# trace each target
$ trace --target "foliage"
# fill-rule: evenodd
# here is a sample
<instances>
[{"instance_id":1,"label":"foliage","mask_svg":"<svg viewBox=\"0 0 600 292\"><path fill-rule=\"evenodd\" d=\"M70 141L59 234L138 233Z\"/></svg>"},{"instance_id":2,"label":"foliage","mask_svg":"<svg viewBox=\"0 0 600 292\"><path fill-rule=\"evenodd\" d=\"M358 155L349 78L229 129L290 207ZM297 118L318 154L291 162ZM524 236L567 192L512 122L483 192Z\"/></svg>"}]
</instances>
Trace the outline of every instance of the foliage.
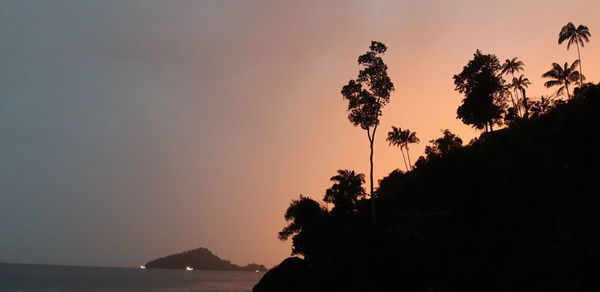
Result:
<instances>
[{"instance_id":1,"label":"foliage","mask_svg":"<svg viewBox=\"0 0 600 292\"><path fill-rule=\"evenodd\" d=\"M432 159L442 157L453 151L454 151L462 147L463 142L461 138L456 135L452 133L446 128L443 132L443 137L428 141L433 145L425 147L425 153L428 159Z\"/></svg>"},{"instance_id":2,"label":"foliage","mask_svg":"<svg viewBox=\"0 0 600 292\"><path fill-rule=\"evenodd\" d=\"M505 60L501 67L501 74L506 75L511 74L514 81L515 74L523 70L524 62L523 62L515 57L514 58ZM518 95L516 89L512 92L510 92L511 99L513 107L509 109L511 112L506 114L509 115L509 119L513 119L520 116L520 112L518 104ZM509 84L508 87L512 87L513 84ZM517 101L514 101L516 97ZM513 93L514 92L514 96Z\"/></svg>"},{"instance_id":3,"label":"foliage","mask_svg":"<svg viewBox=\"0 0 600 292\"><path fill-rule=\"evenodd\" d=\"M571 44L575 43L577 47L578 55L578 61L581 61L580 51L579 46L584 47L585 42L589 42L589 38L591 35L587 26L582 25L576 26L570 22L564 26L563 26L559 34L558 44L560 44L566 40L568 40L567 45L567 50L569 50ZM581 62L579 64L580 70L579 81L580 85L583 85L583 80L584 80Z\"/></svg>"},{"instance_id":4,"label":"foliage","mask_svg":"<svg viewBox=\"0 0 600 292\"><path fill-rule=\"evenodd\" d=\"M379 124L379 116L381 116L381 108L389 102L390 94L394 89L394 86L387 74L388 67L383 61L380 55L384 54L387 48L384 44L376 41L372 41L369 51L358 58L358 64L365 67L359 71L358 78L351 80L343 87L341 92L344 99L348 100L348 109L349 113L348 118L355 126L359 126L365 130L375 127Z\"/></svg>"},{"instance_id":5,"label":"foliage","mask_svg":"<svg viewBox=\"0 0 600 292\"><path fill-rule=\"evenodd\" d=\"M318 221L311 235L315 240L306 242L306 257L311 267L311 275L305 283L308 291L380 291L395 287L402 291L468 291L485 289L495 291L595 291L599 289L600 259L600 198L596 194L600 184L596 165L600 165L600 153L589 149L589 141L596 141L600 134L594 122L600 114L600 85L586 85L575 93L575 97L564 104L547 102L551 107L537 112L532 101L532 118L515 121L508 128L484 134L466 147L449 131L444 131L444 137L432 141L429 152L437 158L424 160L411 172L394 171L380 181L376 202L379 212L378 225L367 224L369 209L357 202L356 211L343 220L337 220L330 214L324 216L317 202L310 203Z\"/></svg>"},{"instance_id":6,"label":"foliage","mask_svg":"<svg viewBox=\"0 0 600 292\"><path fill-rule=\"evenodd\" d=\"M539 100L535 100L531 101L531 107L530 105L532 116L534 117L538 117L547 113L554 108L564 103L564 101L559 99L557 99L553 96L544 96L542 95Z\"/></svg>"},{"instance_id":7,"label":"foliage","mask_svg":"<svg viewBox=\"0 0 600 292\"><path fill-rule=\"evenodd\" d=\"M521 92L522 100L521 98L519 102L517 105L517 109L523 108L524 112L523 117L528 118L529 112L529 107L528 100L526 96L526 89L531 83L528 78L524 77L522 73L518 78L517 77L513 77L512 83L510 85L516 93L517 92Z\"/></svg>"},{"instance_id":8,"label":"foliage","mask_svg":"<svg viewBox=\"0 0 600 292\"><path fill-rule=\"evenodd\" d=\"M386 139L388 142L390 146L395 146L399 147L402 155L405 166L407 171L409 171L408 164L407 164L403 149L404 149L404 145L405 145L403 141L404 135L402 129L394 126L392 126L392 130L388 133L388 135Z\"/></svg>"},{"instance_id":9,"label":"foliage","mask_svg":"<svg viewBox=\"0 0 600 292\"><path fill-rule=\"evenodd\" d=\"M489 128L491 129L493 124L500 124L503 112L504 80L500 77L501 67L496 56L489 54L482 54L478 49L471 61L463 68L462 72L454 76L455 89L459 92L465 95L462 105L457 108L457 117L465 123L478 129Z\"/></svg>"},{"instance_id":10,"label":"foliage","mask_svg":"<svg viewBox=\"0 0 600 292\"><path fill-rule=\"evenodd\" d=\"M589 42L589 38L591 35L587 26L582 25L576 26L570 22L564 26L563 26L559 34L558 44L562 44L565 41L567 41L567 48L568 50L573 43L579 46L584 47L585 42Z\"/></svg>"},{"instance_id":11,"label":"foliage","mask_svg":"<svg viewBox=\"0 0 600 292\"><path fill-rule=\"evenodd\" d=\"M318 203L305 197L293 201L284 217L290 223L278 235L283 241L293 235L293 253L303 254L310 267L310 275L298 285L309 291L383 291L394 287L402 291L470 291L478 290L507 291L600 291L600 212L600 199L597 195L600 153L588 147L600 137L596 121L600 113L600 85L584 84L579 60L563 66L556 64L543 77L552 79L545 83L545 87L560 86L557 96L565 90L569 98L567 102L544 95L538 100L529 100L525 94L530 81L522 75L515 77L525 64L515 58L500 65L496 56L477 51L461 73L454 76L455 89L465 96L456 114L464 123L487 131L464 146L459 137L445 129L442 137L432 140L414 169L405 173L397 169L381 180L375 197L373 191L373 143L382 106L388 102L392 84L380 92L372 87L379 80L390 80L374 73L388 69L378 56L387 48L381 43L373 42L369 51L358 59L366 68L343 88L342 94L349 102L349 120L367 131L371 149L371 197L367 200L363 189L364 175L341 169L332 179L334 185L326 191L324 201L335 204L330 213ZM386 139L392 145L408 149L411 132L393 126ZM567 39L579 47L590 35L586 27L579 26L585 33L575 36L570 22L560 34L559 43ZM512 87L517 99L506 113L506 99ZM367 218L374 214L376 204L379 215L377 224L368 224ZM503 119L510 121L507 128L493 131L492 126L504 123ZM501 76L508 74L514 75L511 84L506 84ZM569 86L578 80L581 85L570 93Z\"/></svg>"},{"instance_id":12,"label":"foliage","mask_svg":"<svg viewBox=\"0 0 600 292\"><path fill-rule=\"evenodd\" d=\"M571 99L571 95L569 91L569 85L578 81L578 79L584 80L586 78L580 75L579 71L576 70L577 65L579 64L579 60L576 60L569 66L567 61L562 68L558 63L553 63L551 69L541 76L545 78L549 78L551 79L543 84L548 88L556 86L560 86L556 93L559 96L563 94L566 89L568 98Z\"/></svg>"},{"instance_id":13,"label":"foliage","mask_svg":"<svg viewBox=\"0 0 600 292\"><path fill-rule=\"evenodd\" d=\"M386 140L388 141L390 146L399 146L402 153L404 160L404 155L403 149L406 149L408 157L408 165L405 159L404 161L407 171L410 170L408 166L410 164L412 168L412 164L410 160L409 149L409 144L416 143L420 142L419 138L416 136L416 132L412 132L407 129L402 131L401 128L392 126L392 131L388 132L388 136Z\"/></svg>"},{"instance_id":14,"label":"foliage","mask_svg":"<svg viewBox=\"0 0 600 292\"><path fill-rule=\"evenodd\" d=\"M334 206L331 212L334 215L340 215L340 216L352 214L357 211L357 203L359 199L366 196L365 189L361 186L364 182L364 174L360 173L356 174L354 170L348 170L338 170L338 174L329 179L335 183L332 187L326 190L324 201L328 203L333 203Z\"/></svg>"},{"instance_id":15,"label":"foliage","mask_svg":"<svg viewBox=\"0 0 600 292\"><path fill-rule=\"evenodd\" d=\"M300 195L299 199L292 201L284 216L286 221L290 223L283 230L278 233L279 240L286 240L291 237L293 242L292 247L292 254L298 254L307 255L311 253L316 253L320 248L318 234L318 223L327 214L327 210L311 198Z\"/></svg>"},{"instance_id":16,"label":"foliage","mask_svg":"<svg viewBox=\"0 0 600 292\"><path fill-rule=\"evenodd\" d=\"M524 62L523 62L516 57L515 57L511 59L506 59L504 63L502 64L501 69L501 74L506 75L506 74L510 74L514 76L514 74L519 72L523 70Z\"/></svg>"}]
</instances>

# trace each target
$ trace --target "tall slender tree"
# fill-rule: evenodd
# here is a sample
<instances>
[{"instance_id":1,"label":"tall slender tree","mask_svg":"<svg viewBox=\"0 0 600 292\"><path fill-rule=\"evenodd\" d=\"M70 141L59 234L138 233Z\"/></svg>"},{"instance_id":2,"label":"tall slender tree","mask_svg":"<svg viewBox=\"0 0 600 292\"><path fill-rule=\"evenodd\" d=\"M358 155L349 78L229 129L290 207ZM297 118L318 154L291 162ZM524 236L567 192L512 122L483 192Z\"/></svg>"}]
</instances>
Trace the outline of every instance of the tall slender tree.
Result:
<instances>
[{"instance_id":1,"label":"tall slender tree","mask_svg":"<svg viewBox=\"0 0 600 292\"><path fill-rule=\"evenodd\" d=\"M501 73L502 75L506 75L510 74L513 79L515 78L515 73L517 73L523 70L524 63L521 61L516 58L518 57L513 57L515 58L505 60L501 67ZM515 97L517 98L517 102L513 97L513 93L512 92L510 93L512 104L513 102L513 107L517 112L519 115L520 113L518 106L518 96ZM516 91L514 91L516 95Z\"/></svg>"},{"instance_id":2,"label":"tall slender tree","mask_svg":"<svg viewBox=\"0 0 600 292\"><path fill-rule=\"evenodd\" d=\"M408 165L404 154L403 147L404 149L403 136L403 131L399 128L392 126L392 129L388 134L386 141L388 141L390 146L397 146L400 148L405 166L407 171L409 171Z\"/></svg>"},{"instance_id":3,"label":"tall slender tree","mask_svg":"<svg viewBox=\"0 0 600 292\"><path fill-rule=\"evenodd\" d=\"M571 99L569 88L569 84L575 83L579 80L584 80L585 78L580 72L576 70L577 66L580 62L578 59L569 66L567 61L562 68L558 63L552 63L552 69L543 74L542 77L547 78L552 78L543 84L548 88L555 86L560 86L556 93L559 97L566 89L568 99Z\"/></svg>"},{"instance_id":4,"label":"tall slender tree","mask_svg":"<svg viewBox=\"0 0 600 292\"><path fill-rule=\"evenodd\" d=\"M524 77L522 73L518 78L514 77L512 81L511 85L515 92L521 92L521 94L522 98L521 103L523 106L524 112L525 110L523 117L528 118L529 112L528 103L526 95L526 89L531 83L528 78Z\"/></svg>"},{"instance_id":5,"label":"tall slender tree","mask_svg":"<svg viewBox=\"0 0 600 292\"><path fill-rule=\"evenodd\" d=\"M582 25L576 26L570 22L563 26L559 34L558 45L562 44L564 41L568 40L567 45L567 51L574 42L576 44L577 48L579 64L580 80L580 86L584 85L583 84L583 77L581 61L580 52L580 46L583 47L585 42L589 42L589 38L591 35L587 26Z\"/></svg>"},{"instance_id":6,"label":"tall slender tree","mask_svg":"<svg viewBox=\"0 0 600 292\"><path fill-rule=\"evenodd\" d=\"M382 107L386 105L389 101L390 95L394 88L393 84L387 73L388 68L381 57L386 52L387 48L382 42L372 41L368 52L358 57L358 64L364 68L359 71L357 79L350 80L341 90L342 97L348 100L348 109L349 113L348 118L354 126L359 126L367 132L370 150L370 173L370 192L373 224L376 222L376 218L374 198L373 162L375 137L377 128L380 122L379 118L382 114Z\"/></svg>"},{"instance_id":7,"label":"tall slender tree","mask_svg":"<svg viewBox=\"0 0 600 292\"><path fill-rule=\"evenodd\" d=\"M417 136L416 137L416 132L411 132L411 131L407 129L401 132L404 134L402 135L404 146L406 149L408 160L411 169L413 169L414 168L412 164L410 159L409 148L409 144L418 143L419 143L419 140Z\"/></svg>"}]
</instances>

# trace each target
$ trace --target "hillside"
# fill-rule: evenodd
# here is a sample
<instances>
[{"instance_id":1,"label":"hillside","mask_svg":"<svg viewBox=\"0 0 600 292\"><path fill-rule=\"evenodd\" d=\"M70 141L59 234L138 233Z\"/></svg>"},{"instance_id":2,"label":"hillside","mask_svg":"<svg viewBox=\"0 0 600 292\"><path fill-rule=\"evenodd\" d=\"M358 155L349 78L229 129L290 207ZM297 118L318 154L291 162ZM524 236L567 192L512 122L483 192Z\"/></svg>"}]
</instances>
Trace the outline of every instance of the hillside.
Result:
<instances>
[{"instance_id":1,"label":"hillside","mask_svg":"<svg viewBox=\"0 0 600 292\"><path fill-rule=\"evenodd\" d=\"M150 269L156 268L167 269L186 269L186 267L190 267L201 270L216 270L239 271L254 271L256 270L263 271L267 270L265 266L257 264L249 264L243 267L233 264L229 261L221 259L215 255L208 249L200 247L196 249L183 252L163 257L149 261L145 266Z\"/></svg>"},{"instance_id":2,"label":"hillside","mask_svg":"<svg viewBox=\"0 0 600 292\"><path fill-rule=\"evenodd\" d=\"M467 145L437 156L420 159L415 169L407 173L397 170L381 180L376 199L377 223L372 224L370 202L366 197L357 202L354 212L336 214L325 209L312 199L305 197L293 201L285 215L290 223L279 235L292 234L294 251L304 255L311 267L311 276L303 283L308 291L376 291L394 287L399 291L596 291L600 288L600 181L600 153L597 148L600 137L598 122L600 115L600 85L590 85L584 90L580 90L573 99L540 116L513 121L507 128L484 134Z\"/></svg>"}]
</instances>

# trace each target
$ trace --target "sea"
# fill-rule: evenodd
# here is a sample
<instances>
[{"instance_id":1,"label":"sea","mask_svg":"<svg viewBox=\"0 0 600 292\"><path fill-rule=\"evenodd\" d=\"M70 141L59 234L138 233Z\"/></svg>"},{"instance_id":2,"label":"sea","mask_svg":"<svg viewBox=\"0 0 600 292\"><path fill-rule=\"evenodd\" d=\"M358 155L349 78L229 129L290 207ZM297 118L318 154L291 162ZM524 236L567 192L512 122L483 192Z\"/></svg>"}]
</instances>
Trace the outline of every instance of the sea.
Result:
<instances>
[{"instance_id":1,"label":"sea","mask_svg":"<svg viewBox=\"0 0 600 292\"><path fill-rule=\"evenodd\" d=\"M158 269L97 267L20 264L0 263L0 292L28 292L32 291L57 292L87 291L98 292L103 291L164 292L182 292L227 291L231 292L246 291L251 291L253 287L265 273L261 272L192 270L194 271Z\"/></svg>"}]
</instances>

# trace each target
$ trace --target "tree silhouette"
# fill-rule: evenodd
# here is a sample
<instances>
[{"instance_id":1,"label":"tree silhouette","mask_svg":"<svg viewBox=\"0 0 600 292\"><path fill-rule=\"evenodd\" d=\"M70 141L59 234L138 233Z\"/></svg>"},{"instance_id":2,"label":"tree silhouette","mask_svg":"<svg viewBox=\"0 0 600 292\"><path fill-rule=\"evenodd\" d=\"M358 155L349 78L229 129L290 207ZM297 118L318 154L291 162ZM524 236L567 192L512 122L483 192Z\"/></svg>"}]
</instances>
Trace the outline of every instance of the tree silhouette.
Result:
<instances>
[{"instance_id":1,"label":"tree silhouette","mask_svg":"<svg viewBox=\"0 0 600 292\"><path fill-rule=\"evenodd\" d=\"M552 78L543 84L548 88L555 86L560 86L556 93L557 96L559 96L566 90L568 98L571 99L571 96L569 90L569 85L578 81L585 79L576 69L577 65L581 62L578 59L569 66L567 61L562 68L558 63L552 63L552 69L543 74L542 77L547 78Z\"/></svg>"},{"instance_id":2,"label":"tree silhouette","mask_svg":"<svg viewBox=\"0 0 600 292\"><path fill-rule=\"evenodd\" d=\"M346 215L355 213L358 200L367 194L362 186L364 182L364 174L344 169L345 170L337 170L338 174L330 178L331 182L335 182L333 186L327 190L323 201L330 203L335 204L331 212L333 215Z\"/></svg>"},{"instance_id":3,"label":"tree silhouette","mask_svg":"<svg viewBox=\"0 0 600 292\"><path fill-rule=\"evenodd\" d=\"M411 131L407 129L403 131L402 132L402 139L404 144L404 148L406 148L407 155L409 164L412 170L414 168L412 165L410 158L409 149L409 144L417 143L421 142L420 141L416 135L416 132L411 132Z\"/></svg>"},{"instance_id":4,"label":"tree silhouette","mask_svg":"<svg viewBox=\"0 0 600 292\"><path fill-rule=\"evenodd\" d=\"M589 41L589 37L591 37L588 27L582 25L576 26L570 22L563 26L559 34L558 45L563 44L561 43L568 39L567 46L567 51L574 42L576 44L577 48L579 64L580 80L580 86L584 85L583 84L583 76L581 64L580 50L579 46L584 47L584 43Z\"/></svg>"},{"instance_id":5,"label":"tree silhouette","mask_svg":"<svg viewBox=\"0 0 600 292\"><path fill-rule=\"evenodd\" d=\"M283 230L278 233L278 238L283 241L292 236L292 254L300 254L305 255L310 254L319 248L319 233L317 229L320 222L327 212L319 203L310 198L300 195L299 199L292 201L284 216L285 220L290 223Z\"/></svg>"},{"instance_id":6,"label":"tree silhouette","mask_svg":"<svg viewBox=\"0 0 600 292\"><path fill-rule=\"evenodd\" d=\"M527 99L526 94L526 89L531 83L528 78L524 77L523 73L518 78L514 77L512 81L511 86L514 90L516 92L521 92L522 98L521 102L523 106L525 112L523 116L527 118L529 114L529 108Z\"/></svg>"},{"instance_id":7,"label":"tree silhouette","mask_svg":"<svg viewBox=\"0 0 600 292\"><path fill-rule=\"evenodd\" d=\"M523 70L524 63L521 61L516 58L518 57L513 57L515 58L505 60L501 67L501 74L506 75L511 74L513 79L515 78L515 74L517 71L517 73ZM517 98L517 102L514 100L512 92L510 94L513 107L517 112L520 115L517 104L518 100L518 95ZM516 95L516 90L515 93Z\"/></svg>"},{"instance_id":8,"label":"tree silhouette","mask_svg":"<svg viewBox=\"0 0 600 292\"><path fill-rule=\"evenodd\" d=\"M482 54L478 49L472 58L459 75L454 75L455 90L465 95L463 103L457 110L457 117L465 123L479 129L484 129L487 133L489 125L490 131L493 131L493 123L499 123L503 112L503 107L499 102L503 98L504 82L499 71L501 67L496 56L491 54Z\"/></svg>"},{"instance_id":9,"label":"tree silhouette","mask_svg":"<svg viewBox=\"0 0 600 292\"><path fill-rule=\"evenodd\" d=\"M463 142L461 138L456 135L452 133L446 128L443 132L443 136L439 138L428 141L433 145L425 147L425 153L428 159L437 158L442 157L451 152L462 147Z\"/></svg>"},{"instance_id":10,"label":"tree silhouette","mask_svg":"<svg viewBox=\"0 0 600 292\"><path fill-rule=\"evenodd\" d=\"M384 43L372 41L368 52L358 57L358 64L364 67L359 71L358 78L351 80L343 87L341 91L343 98L348 100L348 109L349 113L348 117L354 126L359 126L367 132L370 149L370 191L373 222L376 222L375 210L375 206L373 198L374 193L373 166L374 144L376 131L380 121L378 117L382 114L381 109L389 102L390 94L395 88L387 73L387 66L383 61L381 57L387 49Z\"/></svg>"},{"instance_id":11,"label":"tree silhouette","mask_svg":"<svg viewBox=\"0 0 600 292\"><path fill-rule=\"evenodd\" d=\"M408 164L407 164L403 149L404 149L403 134L404 136L403 131L399 128L392 126L392 129L388 134L386 141L388 141L390 146L396 146L400 147L400 148L405 166L407 171L409 171Z\"/></svg>"},{"instance_id":12,"label":"tree silhouette","mask_svg":"<svg viewBox=\"0 0 600 292\"><path fill-rule=\"evenodd\" d=\"M532 115L533 117L537 117L543 115L547 113L553 108L554 108L558 101L553 99L553 96L545 96L541 95L540 100L535 100L531 102L531 109Z\"/></svg>"}]
</instances>

